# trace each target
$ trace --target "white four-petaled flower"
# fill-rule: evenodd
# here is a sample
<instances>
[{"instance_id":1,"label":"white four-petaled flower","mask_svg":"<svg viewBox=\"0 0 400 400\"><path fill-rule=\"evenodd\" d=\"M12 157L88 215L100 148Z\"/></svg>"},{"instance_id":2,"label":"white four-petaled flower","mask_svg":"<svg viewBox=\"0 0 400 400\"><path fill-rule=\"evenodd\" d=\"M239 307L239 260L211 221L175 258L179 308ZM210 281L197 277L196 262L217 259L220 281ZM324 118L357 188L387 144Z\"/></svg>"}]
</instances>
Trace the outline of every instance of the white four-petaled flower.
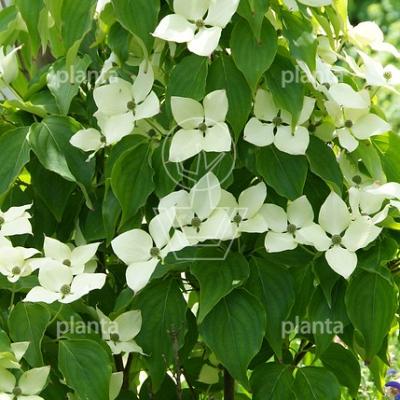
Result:
<instances>
[{"instance_id":1,"label":"white four-petaled flower","mask_svg":"<svg viewBox=\"0 0 400 400\"><path fill-rule=\"evenodd\" d=\"M218 90L210 93L205 97L202 104L194 99L179 97L171 97L171 104L172 112L175 120L181 129L180 129L173 135L169 155L169 161L176 162L180 162L192 157L202 151L209 152L225 152L231 150L231 137L229 129L225 121L228 110L228 100L225 90Z\"/></svg>"},{"instance_id":2,"label":"white four-petaled flower","mask_svg":"<svg viewBox=\"0 0 400 400\"><path fill-rule=\"evenodd\" d=\"M0 209L0 237L7 237L17 235L28 234L32 234L32 228L29 220L31 216L28 211L31 207L31 205L24 205L26 206L12 207L7 210L8 211L2 212Z\"/></svg>"},{"instance_id":3,"label":"white four-petaled flower","mask_svg":"<svg viewBox=\"0 0 400 400\"><path fill-rule=\"evenodd\" d=\"M187 43L188 49L195 54L202 56L207 56L211 55L218 45L223 28L229 23L239 4L239 0L174 0L173 5L175 14L170 14L163 18L155 29L154 36L170 42L183 43Z\"/></svg>"}]
</instances>

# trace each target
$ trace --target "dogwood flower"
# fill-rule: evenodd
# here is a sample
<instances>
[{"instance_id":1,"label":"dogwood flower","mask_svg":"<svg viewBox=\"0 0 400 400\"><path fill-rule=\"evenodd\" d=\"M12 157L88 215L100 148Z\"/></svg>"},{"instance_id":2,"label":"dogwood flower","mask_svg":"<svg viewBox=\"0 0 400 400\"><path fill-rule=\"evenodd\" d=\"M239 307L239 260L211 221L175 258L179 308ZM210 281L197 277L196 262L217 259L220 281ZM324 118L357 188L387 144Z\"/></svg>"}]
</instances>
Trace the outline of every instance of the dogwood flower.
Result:
<instances>
[{"instance_id":1,"label":"dogwood flower","mask_svg":"<svg viewBox=\"0 0 400 400\"><path fill-rule=\"evenodd\" d=\"M273 143L277 148L283 152L294 155L305 154L309 144L309 134L308 129L302 126L310 117L314 108L315 100L308 97L304 97L304 105L296 127L292 128L292 117L290 113L285 110L277 108L275 104L271 93L259 88L257 92L254 104L254 113L255 117L251 118L244 129L244 140L257 146L262 147L267 146Z\"/></svg>"},{"instance_id":2,"label":"dogwood flower","mask_svg":"<svg viewBox=\"0 0 400 400\"><path fill-rule=\"evenodd\" d=\"M51 260L56 261L70 268L73 275L77 275L85 272L85 268L94 258L100 244L99 242L75 247L76 246L65 244L55 239L49 237L45 237L44 244L44 258L39 258L32 261L36 268L40 268L45 265Z\"/></svg>"},{"instance_id":3,"label":"dogwood flower","mask_svg":"<svg viewBox=\"0 0 400 400\"><path fill-rule=\"evenodd\" d=\"M8 337L4 331L0 331L0 341L1 345L0 358L0 370L5 369L18 369L21 367L19 362L22 358L26 352L31 342L19 342L11 343Z\"/></svg>"},{"instance_id":4,"label":"dogwood flower","mask_svg":"<svg viewBox=\"0 0 400 400\"><path fill-rule=\"evenodd\" d=\"M228 207L231 220L234 230L238 232L261 233L268 231L268 225L265 219L263 211L267 205L264 204L267 194L267 186L262 182L248 188L241 192L237 202L233 195L226 191L222 191L221 200L218 207Z\"/></svg>"},{"instance_id":5,"label":"dogwood flower","mask_svg":"<svg viewBox=\"0 0 400 400\"><path fill-rule=\"evenodd\" d=\"M97 151L103 147L112 145L118 142L124 137L130 134L134 128L137 121L154 116L160 112L160 103L158 97L152 89L154 81L154 74L150 63L145 60L139 65L139 72L133 84L120 78L114 78L112 82L106 85L100 86L94 89L93 96L98 109L95 114L101 132L92 128L80 130L71 138L70 143L74 146L86 151Z\"/></svg>"},{"instance_id":6,"label":"dogwood flower","mask_svg":"<svg viewBox=\"0 0 400 400\"><path fill-rule=\"evenodd\" d=\"M70 268L59 262L49 259L39 270L38 278L40 286L36 286L30 290L24 300L26 302L42 302L50 304L56 301L63 303L72 303L95 289L99 289L104 286L106 278L106 274L102 273L84 273L74 276Z\"/></svg>"},{"instance_id":7,"label":"dogwood flower","mask_svg":"<svg viewBox=\"0 0 400 400\"><path fill-rule=\"evenodd\" d=\"M223 29L229 22L236 11L240 0L173 0L174 14L168 15L162 19L152 35L167 41L179 43L187 43L188 48L191 52L201 56L210 56L217 47Z\"/></svg>"},{"instance_id":8,"label":"dogwood flower","mask_svg":"<svg viewBox=\"0 0 400 400\"><path fill-rule=\"evenodd\" d=\"M350 152L354 151L358 146L360 140L365 140L371 137L391 130L391 125L375 114L369 112L369 107L363 108L348 108L342 107L337 103L329 100L324 103L329 114L332 118L336 127L335 134L338 138L340 146Z\"/></svg>"},{"instance_id":9,"label":"dogwood flower","mask_svg":"<svg viewBox=\"0 0 400 400\"><path fill-rule=\"evenodd\" d=\"M0 48L0 86L7 85L12 82L16 78L18 74L18 70L17 51L19 51L21 47L18 47L6 54L5 49L2 45Z\"/></svg>"},{"instance_id":10,"label":"dogwood flower","mask_svg":"<svg viewBox=\"0 0 400 400\"><path fill-rule=\"evenodd\" d=\"M202 104L194 99L179 97L171 97L171 103L172 113L176 122L181 128L173 136L170 148L169 157L169 161L176 162L180 162L192 157L202 151L209 152L225 152L231 150L231 137L229 129L225 121L228 110L228 101L225 90L218 90L210 93L205 97Z\"/></svg>"},{"instance_id":11,"label":"dogwood flower","mask_svg":"<svg viewBox=\"0 0 400 400\"><path fill-rule=\"evenodd\" d=\"M31 261L31 257L39 253L39 251L33 248L15 247L10 246L6 246L0 247L0 273L5 276L6 276L9 281L13 283L17 282L21 278L30 275L35 269Z\"/></svg>"},{"instance_id":12,"label":"dogwood flower","mask_svg":"<svg viewBox=\"0 0 400 400\"><path fill-rule=\"evenodd\" d=\"M146 286L158 264L171 252L179 251L188 245L185 235L177 229L172 235L170 233L176 213L173 209L163 211L155 217L149 223L149 230L150 234L140 229L135 229L125 232L114 239L111 244L114 252L128 267L126 271L126 278L128 286L135 292L137 292Z\"/></svg>"},{"instance_id":13,"label":"dogwood flower","mask_svg":"<svg viewBox=\"0 0 400 400\"><path fill-rule=\"evenodd\" d=\"M349 26L348 32L348 36L351 41L360 48L369 47L376 51L380 51L389 53L398 59L400 56L400 52L391 44L384 41L384 35L382 31L378 25L374 22L368 21L364 21L355 26Z\"/></svg>"},{"instance_id":14,"label":"dogwood flower","mask_svg":"<svg viewBox=\"0 0 400 400\"><path fill-rule=\"evenodd\" d=\"M35 368L24 372L17 381L17 380L13 374L7 370L0 369L0 399L5 400L45 400L39 396L40 392L44 389L50 370L50 366L45 367Z\"/></svg>"},{"instance_id":15,"label":"dogwood flower","mask_svg":"<svg viewBox=\"0 0 400 400\"><path fill-rule=\"evenodd\" d=\"M29 220L32 216L27 212L31 207L31 205L24 205L26 206L12 207L7 210L8 211L2 212L0 209L0 237L27 234L32 234L32 228Z\"/></svg>"},{"instance_id":16,"label":"dogwood flower","mask_svg":"<svg viewBox=\"0 0 400 400\"><path fill-rule=\"evenodd\" d=\"M107 343L111 349L113 354L129 353L133 352L143 354L143 350L137 344L133 339L137 336L141 329L142 323L141 311L135 310L126 312L120 315L116 319L111 320L98 309L97 312L101 323L102 337Z\"/></svg>"},{"instance_id":17,"label":"dogwood flower","mask_svg":"<svg viewBox=\"0 0 400 400\"><path fill-rule=\"evenodd\" d=\"M320 224L313 224L303 228L298 233L300 240L307 244L311 244L319 251L325 252L325 258L332 269L341 276L348 278L357 266L357 258L356 251L366 246L378 237L382 229L375 226L368 217L360 217L353 220L346 204L336 193L331 192L321 207L318 220Z\"/></svg>"},{"instance_id":18,"label":"dogwood flower","mask_svg":"<svg viewBox=\"0 0 400 400\"><path fill-rule=\"evenodd\" d=\"M264 243L266 250L271 253L292 250L296 248L300 244L308 244L300 234L303 229L315 225L314 221L314 213L311 205L305 195L288 203L287 212L282 208L274 204L267 204L264 206L263 215L268 225L269 229L266 235Z\"/></svg>"},{"instance_id":19,"label":"dogwood flower","mask_svg":"<svg viewBox=\"0 0 400 400\"><path fill-rule=\"evenodd\" d=\"M221 200L222 192L220 184L217 177L210 171L200 179L192 188L190 192L180 191L172 193L160 200L159 206L159 210L167 210L172 208L176 211L174 225L181 228L188 241L192 245L208 240L227 240L234 237L234 233L228 211L229 207L225 205L218 207Z\"/></svg>"}]
</instances>

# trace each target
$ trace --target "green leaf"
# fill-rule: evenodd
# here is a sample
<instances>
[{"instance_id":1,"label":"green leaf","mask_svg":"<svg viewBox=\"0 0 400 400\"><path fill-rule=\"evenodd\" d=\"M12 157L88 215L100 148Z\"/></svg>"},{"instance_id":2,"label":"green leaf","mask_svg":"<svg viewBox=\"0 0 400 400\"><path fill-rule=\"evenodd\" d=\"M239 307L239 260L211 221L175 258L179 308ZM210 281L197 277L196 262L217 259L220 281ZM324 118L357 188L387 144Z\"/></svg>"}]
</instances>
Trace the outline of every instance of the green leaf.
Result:
<instances>
[{"instance_id":1,"label":"green leaf","mask_svg":"<svg viewBox=\"0 0 400 400\"><path fill-rule=\"evenodd\" d=\"M381 158L383 166L384 171L386 175L388 181L400 182L400 167L399 169L400 161L400 153L395 149L398 149L400 145L400 137L393 133L389 133L388 135L384 137L385 141L384 143L377 143L381 150Z\"/></svg>"},{"instance_id":2,"label":"green leaf","mask_svg":"<svg viewBox=\"0 0 400 400\"><path fill-rule=\"evenodd\" d=\"M198 322L201 323L207 315L215 306L219 301L237 287L242 285L244 281L248 278L250 272L248 264L244 256L237 253L228 253L225 259L221 262L224 255L222 252L216 252L215 257L216 261L213 261L214 256L210 259L210 249L201 249L196 255L196 259L191 266L191 272L199 282L200 286L200 308L198 316Z\"/></svg>"},{"instance_id":3,"label":"green leaf","mask_svg":"<svg viewBox=\"0 0 400 400\"><path fill-rule=\"evenodd\" d=\"M360 364L356 357L351 351L336 343L332 343L330 346L320 357L324 367L334 373L341 385L346 386L349 390L350 395L356 399L359 386L360 386L361 378Z\"/></svg>"},{"instance_id":4,"label":"green leaf","mask_svg":"<svg viewBox=\"0 0 400 400\"><path fill-rule=\"evenodd\" d=\"M150 147L148 143L141 143L122 153L115 163L112 170L111 177L111 184L113 191L119 202L122 208L122 217L121 226L136 214L141 207L145 205L147 199L154 189L154 185L153 178L154 172L150 164L151 160Z\"/></svg>"},{"instance_id":5,"label":"green leaf","mask_svg":"<svg viewBox=\"0 0 400 400\"><path fill-rule=\"evenodd\" d=\"M158 15L160 8L160 0L112 0L115 12L119 21L126 29L139 38L147 49L148 53L151 53L154 40L153 36L151 34L155 30L158 20Z\"/></svg>"},{"instance_id":6,"label":"green leaf","mask_svg":"<svg viewBox=\"0 0 400 400\"><path fill-rule=\"evenodd\" d=\"M30 158L30 147L27 141L28 127L23 127L21 128L16 128L8 131L0 136L0 166L1 164L0 173L0 195L8 191L8 190L20 173L22 169L29 160Z\"/></svg>"},{"instance_id":7,"label":"green leaf","mask_svg":"<svg viewBox=\"0 0 400 400\"><path fill-rule=\"evenodd\" d=\"M397 308L397 294L394 285L379 274L374 272L360 271L360 273L353 276L347 289L345 298L348 315L353 325L360 332L365 342L360 344L365 348L365 356L366 360L371 360L373 356L379 352L385 337L389 331Z\"/></svg>"},{"instance_id":8,"label":"green leaf","mask_svg":"<svg viewBox=\"0 0 400 400\"><path fill-rule=\"evenodd\" d=\"M95 341L86 339L69 339L60 341L58 359L59 368L65 378L67 385L74 389L79 399L94 400L109 400L109 386L112 369L109 356L104 348Z\"/></svg>"},{"instance_id":9,"label":"green leaf","mask_svg":"<svg viewBox=\"0 0 400 400\"><path fill-rule=\"evenodd\" d=\"M159 281L146 287L135 297L134 304L134 309L140 309L142 313L143 322L141 330L139 334L135 339L145 352L151 356L145 360L148 364L153 385L153 391L157 391L163 381L166 368L174 361L178 351L182 348L187 329L186 315L187 305L176 280L170 278L169 280Z\"/></svg>"},{"instance_id":10,"label":"green leaf","mask_svg":"<svg viewBox=\"0 0 400 400\"><path fill-rule=\"evenodd\" d=\"M336 378L331 372L324 368L316 367L305 367L299 369L296 374L293 390L296 394L296 398L300 400L340 400L340 387Z\"/></svg>"},{"instance_id":11,"label":"green leaf","mask_svg":"<svg viewBox=\"0 0 400 400\"><path fill-rule=\"evenodd\" d=\"M266 320L264 309L256 298L243 289L236 289L218 303L206 317L200 326L199 331L204 340L207 345L235 379L239 380L243 384L247 385L247 367L252 359L260 350L265 332Z\"/></svg>"},{"instance_id":12,"label":"green leaf","mask_svg":"<svg viewBox=\"0 0 400 400\"><path fill-rule=\"evenodd\" d=\"M30 365L32 367L39 367L44 365L41 347L42 340L51 316L47 308L39 304L35 304L20 302L11 311L8 322L10 336L13 341L29 341L30 344L24 357Z\"/></svg>"},{"instance_id":13,"label":"green leaf","mask_svg":"<svg viewBox=\"0 0 400 400\"><path fill-rule=\"evenodd\" d=\"M280 151L273 146L267 146L258 150L256 161L258 171L264 179L278 194L291 200L295 200L302 195L308 171L308 164L306 158L303 156L294 156Z\"/></svg>"},{"instance_id":14,"label":"green leaf","mask_svg":"<svg viewBox=\"0 0 400 400\"><path fill-rule=\"evenodd\" d=\"M253 31L255 37L258 39L260 38L262 24L269 6L270 0L241 0L238 8L237 13L242 17L246 19L250 26Z\"/></svg>"},{"instance_id":15,"label":"green leaf","mask_svg":"<svg viewBox=\"0 0 400 400\"><path fill-rule=\"evenodd\" d=\"M167 90L167 98L173 96L188 97L197 100L202 100L205 95L206 82L208 71L208 61L206 57L202 57L195 55L189 55L181 60L172 70L169 80Z\"/></svg>"},{"instance_id":16,"label":"green leaf","mask_svg":"<svg viewBox=\"0 0 400 400\"><path fill-rule=\"evenodd\" d=\"M109 244L114 237L118 225L118 221L121 214L121 210L120 205L111 188L110 178L106 178L105 189L102 207L102 217L107 240Z\"/></svg>"},{"instance_id":17,"label":"green leaf","mask_svg":"<svg viewBox=\"0 0 400 400\"><path fill-rule=\"evenodd\" d=\"M238 138L248 119L252 106L252 96L251 91L242 73L238 70L233 61L228 55L222 54L211 65L208 76L207 87L208 92L215 90L222 89L226 89L229 105L229 109L227 119L234 131L236 139Z\"/></svg>"},{"instance_id":18,"label":"green leaf","mask_svg":"<svg viewBox=\"0 0 400 400\"><path fill-rule=\"evenodd\" d=\"M358 146L355 151L351 153L352 159L356 161L361 160L363 164L372 178L377 181L386 182L386 177L383 168L382 163L377 150L373 144L369 141L360 141Z\"/></svg>"},{"instance_id":19,"label":"green leaf","mask_svg":"<svg viewBox=\"0 0 400 400\"><path fill-rule=\"evenodd\" d=\"M80 85L86 77L86 71L91 62L90 57L86 54L83 58L77 57L73 65L67 67L65 59L59 59L51 66L47 75L47 84L50 91L56 99L56 102L60 111L63 115L67 115L69 110L72 99L78 94Z\"/></svg>"},{"instance_id":20,"label":"green leaf","mask_svg":"<svg viewBox=\"0 0 400 400\"><path fill-rule=\"evenodd\" d=\"M288 11L282 11L283 34L288 40L291 55L295 58L304 61L313 72L316 67L316 55L318 42L314 33L312 23L301 14Z\"/></svg>"},{"instance_id":21,"label":"green leaf","mask_svg":"<svg viewBox=\"0 0 400 400\"><path fill-rule=\"evenodd\" d=\"M331 147L316 137L314 136L310 136L310 142L306 154L310 167L311 171L325 181L330 188L340 194L343 186L343 176L335 155Z\"/></svg>"},{"instance_id":22,"label":"green leaf","mask_svg":"<svg viewBox=\"0 0 400 400\"><path fill-rule=\"evenodd\" d=\"M252 294L257 297L265 308L267 320L266 331L266 336L271 347L279 358L282 359L282 323L288 319L292 307L295 301L295 297L294 280L288 271L284 268L280 266L259 258L252 258L250 264L251 276L246 286Z\"/></svg>"},{"instance_id":23,"label":"green leaf","mask_svg":"<svg viewBox=\"0 0 400 400\"><path fill-rule=\"evenodd\" d=\"M294 381L292 374L292 368L286 365L270 363L267 363L256 368L253 373L250 382L253 393L253 400L293 400L294 396L291 389L293 385Z\"/></svg>"},{"instance_id":24,"label":"green leaf","mask_svg":"<svg viewBox=\"0 0 400 400\"><path fill-rule=\"evenodd\" d=\"M87 162L87 155L78 149L72 146L69 142L74 133L81 128L74 120L64 117L51 116L41 121L43 122L32 124L30 131L29 140L33 150L41 163L48 170L58 174L65 179L73 182L77 182L85 194L87 202L91 204L87 194L91 187L95 164L94 160Z\"/></svg>"},{"instance_id":25,"label":"green leaf","mask_svg":"<svg viewBox=\"0 0 400 400\"><path fill-rule=\"evenodd\" d=\"M248 22L241 18L235 25L232 31L230 43L233 58L238 68L244 75L251 89L255 91L258 83L264 72L271 66L277 51L277 37L275 29L267 19L263 21L259 39L256 39Z\"/></svg>"},{"instance_id":26,"label":"green leaf","mask_svg":"<svg viewBox=\"0 0 400 400\"><path fill-rule=\"evenodd\" d=\"M304 86L300 78L298 69L292 64L290 60L278 54L269 70L265 73L268 87L272 94L275 103L278 108L282 108L292 114L293 120L292 122L294 126L297 122L303 107L304 97Z\"/></svg>"},{"instance_id":27,"label":"green leaf","mask_svg":"<svg viewBox=\"0 0 400 400\"><path fill-rule=\"evenodd\" d=\"M95 8L97 1L95 0L85 0L83 3L79 0L67 0L62 2L61 17L62 24L61 25L62 38L64 45L67 50L78 45L76 43L80 43L83 38L90 29L92 25Z\"/></svg>"}]
</instances>

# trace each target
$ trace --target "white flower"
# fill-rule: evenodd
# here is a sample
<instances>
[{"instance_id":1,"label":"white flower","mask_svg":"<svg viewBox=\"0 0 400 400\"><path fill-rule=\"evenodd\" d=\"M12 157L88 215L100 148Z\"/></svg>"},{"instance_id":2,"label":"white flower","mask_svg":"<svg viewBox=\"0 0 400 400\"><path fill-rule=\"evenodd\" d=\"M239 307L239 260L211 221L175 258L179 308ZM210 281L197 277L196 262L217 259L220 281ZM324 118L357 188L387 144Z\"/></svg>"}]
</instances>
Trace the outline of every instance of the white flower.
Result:
<instances>
[{"instance_id":1,"label":"white flower","mask_svg":"<svg viewBox=\"0 0 400 400\"><path fill-rule=\"evenodd\" d=\"M175 212L172 208L171 210L162 211L149 222L149 230L150 234L140 229L135 229L125 232L114 239L111 244L114 252L128 267L126 271L126 277L128 286L135 292L137 292L146 286L158 264L161 261L171 252L178 251L189 245L183 233L177 230L171 235L170 233L175 217Z\"/></svg>"},{"instance_id":2,"label":"white flower","mask_svg":"<svg viewBox=\"0 0 400 400\"><path fill-rule=\"evenodd\" d=\"M75 247L72 245L68 245L49 237L45 237L44 244L44 252L45 258L39 258L32 261L36 268L40 268L52 260L56 261L70 268L73 275L81 274L86 271L86 268L93 260L99 247L100 243L94 243Z\"/></svg>"},{"instance_id":3,"label":"white flower","mask_svg":"<svg viewBox=\"0 0 400 400\"><path fill-rule=\"evenodd\" d=\"M370 107L370 99L369 94L367 90L363 90L356 92L350 85L343 83L339 83L334 85L331 85L328 92L331 99L332 100L342 107L353 109L365 109Z\"/></svg>"},{"instance_id":4,"label":"white flower","mask_svg":"<svg viewBox=\"0 0 400 400\"><path fill-rule=\"evenodd\" d=\"M0 353L0 370L5 369L18 369L21 367L19 362L22 358L26 352L31 342L20 342L10 343L10 342L7 336L4 332L0 332L0 340L2 344L2 349Z\"/></svg>"},{"instance_id":5,"label":"white flower","mask_svg":"<svg viewBox=\"0 0 400 400\"><path fill-rule=\"evenodd\" d=\"M201 56L207 56L211 55L218 45L222 30L230 21L239 4L239 0L174 0L173 4L174 14L168 15L162 19L152 35L167 41L182 43L186 42L190 51Z\"/></svg>"},{"instance_id":6,"label":"white flower","mask_svg":"<svg viewBox=\"0 0 400 400\"><path fill-rule=\"evenodd\" d=\"M273 100L272 94L260 88L257 92L254 104L254 113L255 117L251 118L244 130L244 140L257 146L264 147L273 143L278 149L286 153L296 155L301 154L305 154L309 144L309 133L307 129L301 125L305 123L310 117L314 108L315 100L308 97L304 97L304 104L297 126L292 129L292 117L290 113L282 109L278 109Z\"/></svg>"},{"instance_id":7,"label":"white flower","mask_svg":"<svg viewBox=\"0 0 400 400\"><path fill-rule=\"evenodd\" d=\"M210 93L205 97L202 104L194 99L179 97L171 97L171 104L172 113L176 122L181 128L173 136L170 148L169 157L169 161L176 162L180 162L192 157L202 151L209 152L225 152L231 150L231 137L229 129L225 121L228 110L228 101L225 90L218 90Z\"/></svg>"},{"instance_id":8,"label":"white flower","mask_svg":"<svg viewBox=\"0 0 400 400\"><path fill-rule=\"evenodd\" d=\"M97 310L101 324L102 336L103 340L105 340L111 349L113 354L130 353L134 352L143 354L143 350L137 344L133 339L137 336L141 329L142 321L141 311L135 310L126 312L120 315L116 319L111 320L98 309Z\"/></svg>"},{"instance_id":9,"label":"white flower","mask_svg":"<svg viewBox=\"0 0 400 400\"><path fill-rule=\"evenodd\" d=\"M160 112L160 102L152 88L154 81L154 74L150 62L145 60L140 65L138 74L133 84L120 78L115 78L111 83L95 88L93 94L98 110L94 115L102 132L92 128L80 130L72 137L70 141L72 145L86 151L97 151L103 147L112 145L118 142L124 137L130 134L134 128L137 121L154 116Z\"/></svg>"},{"instance_id":10,"label":"white flower","mask_svg":"<svg viewBox=\"0 0 400 400\"><path fill-rule=\"evenodd\" d=\"M159 210L167 210L173 208L177 213L173 225L180 227L191 245L208 240L228 240L236 236L232 228L231 219L229 213L229 205L224 205L218 207L222 197L222 192L218 178L211 172L203 176L192 188L189 193L185 191L174 192L159 201Z\"/></svg>"},{"instance_id":11,"label":"white flower","mask_svg":"<svg viewBox=\"0 0 400 400\"><path fill-rule=\"evenodd\" d=\"M0 237L7 237L17 235L28 234L32 234L32 228L29 220L32 216L27 212L31 207L31 205L27 205L23 206L17 207L12 207L3 213L0 209Z\"/></svg>"},{"instance_id":12,"label":"white flower","mask_svg":"<svg viewBox=\"0 0 400 400\"><path fill-rule=\"evenodd\" d=\"M331 193L321 207L319 215L319 224L313 224L300 230L298 234L301 240L306 244L312 245L319 251L325 252L325 258L332 269L341 276L348 278L357 266L357 258L356 251L366 246L377 238L382 229L375 226L368 217L360 217L353 220L346 204L336 193L332 192Z\"/></svg>"},{"instance_id":13,"label":"white flower","mask_svg":"<svg viewBox=\"0 0 400 400\"><path fill-rule=\"evenodd\" d=\"M50 366L35 368L24 372L17 381L14 375L10 372L0 368L0 400L44 400L42 397L38 396L45 386L50 370Z\"/></svg>"},{"instance_id":14,"label":"white flower","mask_svg":"<svg viewBox=\"0 0 400 400\"><path fill-rule=\"evenodd\" d=\"M358 46L362 48L365 47L369 47L376 51L380 51L387 52L398 58L400 57L400 52L392 45L388 43L384 42L384 36L382 31L378 25L374 22L369 21L365 21L360 23L354 27L350 25L348 32L349 39Z\"/></svg>"},{"instance_id":15,"label":"white flower","mask_svg":"<svg viewBox=\"0 0 400 400\"><path fill-rule=\"evenodd\" d=\"M233 230L238 232L259 233L267 232L268 225L264 217L263 209L267 206L264 202L267 195L267 186L262 182L261 182L245 190L239 195L238 202L232 194L226 191L222 191L221 201L217 207L227 207L229 211L231 221L233 225Z\"/></svg>"},{"instance_id":16,"label":"white flower","mask_svg":"<svg viewBox=\"0 0 400 400\"><path fill-rule=\"evenodd\" d=\"M29 275L36 269L31 262L30 258L35 255L39 253L39 251L33 248L13 247L10 243L9 246L0 246L0 273L7 277L8 280L13 283L17 282L21 278Z\"/></svg>"},{"instance_id":17,"label":"white flower","mask_svg":"<svg viewBox=\"0 0 400 400\"><path fill-rule=\"evenodd\" d=\"M292 250L296 248L300 244L307 244L299 233L305 228L315 225L313 221L314 217L313 209L305 195L288 203L287 212L279 206L272 204L265 204L263 211L263 215L269 227L269 230L266 235L264 244L267 251L271 253Z\"/></svg>"},{"instance_id":18,"label":"white flower","mask_svg":"<svg viewBox=\"0 0 400 400\"><path fill-rule=\"evenodd\" d=\"M306 75L308 80L313 86L317 90L326 94L328 90L326 87L327 86L333 85L338 83L338 79L332 71L333 70L332 66L321 60L321 58L317 56L316 61L316 69L314 73L312 73L308 65L302 60L297 60L297 63Z\"/></svg>"},{"instance_id":19,"label":"white flower","mask_svg":"<svg viewBox=\"0 0 400 400\"><path fill-rule=\"evenodd\" d=\"M341 107L336 103L332 101L326 101L325 104L327 111L334 121L335 127L336 127L335 134L338 138L341 147L351 152L357 148L360 140L365 140L371 137L391 130L391 126L376 114L370 113L369 107L363 108L351 108Z\"/></svg>"},{"instance_id":20,"label":"white flower","mask_svg":"<svg viewBox=\"0 0 400 400\"><path fill-rule=\"evenodd\" d=\"M16 48L11 51L6 55L3 45L0 49L0 87L3 86L2 83L7 85L17 78L18 73L18 69L17 52L21 47Z\"/></svg>"},{"instance_id":21,"label":"white flower","mask_svg":"<svg viewBox=\"0 0 400 400\"><path fill-rule=\"evenodd\" d=\"M39 270L38 278L40 285L31 289L23 301L30 302L43 302L49 304L58 301L61 303L72 303L93 290L102 288L105 284L106 274L102 273L84 273L74 276L70 268L59 262L49 259Z\"/></svg>"}]
</instances>

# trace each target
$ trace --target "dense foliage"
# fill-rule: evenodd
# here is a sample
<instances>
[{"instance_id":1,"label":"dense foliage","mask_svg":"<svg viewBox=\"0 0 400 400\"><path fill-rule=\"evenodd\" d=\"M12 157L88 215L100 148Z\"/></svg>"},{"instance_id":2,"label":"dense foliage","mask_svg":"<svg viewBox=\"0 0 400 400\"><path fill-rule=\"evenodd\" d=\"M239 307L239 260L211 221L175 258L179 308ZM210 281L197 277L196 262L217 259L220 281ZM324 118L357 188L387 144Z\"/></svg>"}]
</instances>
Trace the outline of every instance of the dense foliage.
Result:
<instances>
[{"instance_id":1,"label":"dense foliage","mask_svg":"<svg viewBox=\"0 0 400 400\"><path fill-rule=\"evenodd\" d=\"M390 108L400 88L399 51L386 38L378 25L352 13L350 23L346 0L34 0L17 0L0 11L0 215L0 399L38 400L179 399L356 399L361 380L360 361L369 367L377 391L382 392L388 366L388 335L397 326L400 210L400 138L396 132L398 122Z\"/></svg>"}]
</instances>

